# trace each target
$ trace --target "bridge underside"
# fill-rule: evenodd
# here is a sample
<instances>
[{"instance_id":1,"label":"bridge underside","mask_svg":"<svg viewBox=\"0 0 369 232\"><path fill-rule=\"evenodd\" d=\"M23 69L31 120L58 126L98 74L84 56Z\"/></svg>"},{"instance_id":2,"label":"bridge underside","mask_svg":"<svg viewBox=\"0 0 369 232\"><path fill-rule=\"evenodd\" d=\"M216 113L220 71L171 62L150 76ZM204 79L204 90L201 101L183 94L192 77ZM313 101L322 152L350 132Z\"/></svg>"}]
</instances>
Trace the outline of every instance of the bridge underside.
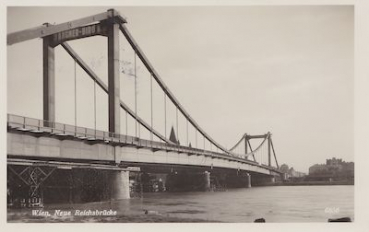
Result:
<instances>
[{"instance_id":1,"label":"bridge underside","mask_svg":"<svg viewBox=\"0 0 369 232\"><path fill-rule=\"evenodd\" d=\"M132 163L124 163L118 166L111 164L105 164L93 162L89 163L79 163L75 161L49 161L38 159L24 159L8 155L8 202L9 206L20 207L37 207L41 206L45 203L80 203L92 201L96 201L116 199L127 199L133 196L138 196L142 197L143 192L172 191L218 191L230 188L246 188L263 184L270 184L274 182L274 177L265 175L230 169L201 167L195 167L179 165L164 165L159 168L155 164Z\"/></svg>"}]
</instances>

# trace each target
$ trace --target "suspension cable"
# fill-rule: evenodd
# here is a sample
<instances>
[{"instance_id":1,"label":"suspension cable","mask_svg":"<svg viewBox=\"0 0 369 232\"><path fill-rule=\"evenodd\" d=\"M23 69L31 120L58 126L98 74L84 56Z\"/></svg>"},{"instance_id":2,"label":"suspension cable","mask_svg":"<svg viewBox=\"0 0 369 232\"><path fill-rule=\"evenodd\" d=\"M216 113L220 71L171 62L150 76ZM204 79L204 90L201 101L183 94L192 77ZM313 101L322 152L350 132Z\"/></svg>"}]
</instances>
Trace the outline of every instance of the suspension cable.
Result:
<instances>
[{"instance_id":1,"label":"suspension cable","mask_svg":"<svg viewBox=\"0 0 369 232\"><path fill-rule=\"evenodd\" d=\"M76 68L76 62L74 59L74 88L75 86L74 90L74 94L75 100L74 98L75 102L74 101L75 110L74 108L75 114L75 128L77 125L77 81L76 77L77 79Z\"/></svg>"},{"instance_id":2,"label":"suspension cable","mask_svg":"<svg viewBox=\"0 0 369 232\"><path fill-rule=\"evenodd\" d=\"M153 140L153 85L152 80L153 78L151 74L150 76L150 91L151 107L151 131L150 129L151 135L151 140Z\"/></svg>"},{"instance_id":3,"label":"suspension cable","mask_svg":"<svg viewBox=\"0 0 369 232\"><path fill-rule=\"evenodd\" d=\"M128 135L128 114L126 110L125 113L125 117L126 121L125 119L126 123L126 135Z\"/></svg>"},{"instance_id":4,"label":"suspension cable","mask_svg":"<svg viewBox=\"0 0 369 232\"><path fill-rule=\"evenodd\" d=\"M136 51L134 54L134 85L135 95L134 99L135 107L135 115L137 115L137 77L136 60ZM135 137L139 136L138 135L138 127L137 123L138 123L136 119L135 121Z\"/></svg>"},{"instance_id":5,"label":"suspension cable","mask_svg":"<svg viewBox=\"0 0 369 232\"><path fill-rule=\"evenodd\" d=\"M279 166L276 156L273 143L271 139L271 145L273 152L275 160L275 162L278 169L279 167Z\"/></svg>"},{"instance_id":6,"label":"suspension cable","mask_svg":"<svg viewBox=\"0 0 369 232\"><path fill-rule=\"evenodd\" d=\"M164 91L164 122L165 126L164 124L165 130L165 138L167 138L167 116L166 101L166 94Z\"/></svg>"},{"instance_id":7,"label":"suspension cable","mask_svg":"<svg viewBox=\"0 0 369 232\"><path fill-rule=\"evenodd\" d=\"M250 148L251 152L253 152L251 145L249 140L247 140L248 144ZM256 163L256 159L254 153L252 153L253 158Z\"/></svg>"},{"instance_id":8,"label":"suspension cable","mask_svg":"<svg viewBox=\"0 0 369 232\"><path fill-rule=\"evenodd\" d=\"M261 151L262 151L261 154L261 165L263 165L264 157L264 153L265 151L264 146L263 144Z\"/></svg>"},{"instance_id":9,"label":"suspension cable","mask_svg":"<svg viewBox=\"0 0 369 232\"><path fill-rule=\"evenodd\" d=\"M188 120L186 120L186 146L190 145L189 144L188 133Z\"/></svg>"},{"instance_id":10,"label":"suspension cable","mask_svg":"<svg viewBox=\"0 0 369 232\"><path fill-rule=\"evenodd\" d=\"M195 133L195 145L197 149L198 147L198 142L197 133L197 129L195 128L194 127L195 131L194 129Z\"/></svg>"},{"instance_id":11,"label":"suspension cable","mask_svg":"<svg viewBox=\"0 0 369 232\"><path fill-rule=\"evenodd\" d=\"M179 143L179 136L178 121L178 107L176 107L176 124L177 138L177 143Z\"/></svg>"},{"instance_id":12,"label":"suspension cable","mask_svg":"<svg viewBox=\"0 0 369 232\"><path fill-rule=\"evenodd\" d=\"M263 159L263 155L262 157L263 151L263 145L260 150L259 157L259 161L262 166Z\"/></svg>"},{"instance_id":13,"label":"suspension cable","mask_svg":"<svg viewBox=\"0 0 369 232\"><path fill-rule=\"evenodd\" d=\"M119 28L126 38L139 57L142 61L144 66L148 69L148 71L152 73L156 81L162 89L167 94L169 98L173 103L181 112L184 117L188 119L191 124L204 136L215 145L221 149L223 151L228 154L232 155L232 153L230 152L225 148L221 145L216 142L203 130L201 128L188 113L184 109L168 88L161 79L158 74L154 69L151 64L146 57L124 24L119 24Z\"/></svg>"},{"instance_id":14,"label":"suspension cable","mask_svg":"<svg viewBox=\"0 0 369 232\"><path fill-rule=\"evenodd\" d=\"M204 149L205 151L205 136L203 136L203 141Z\"/></svg>"},{"instance_id":15,"label":"suspension cable","mask_svg":"<svg viewBox=\"0 0 369 232\"><path fill-rule=\"evenodd\" d=\"M96 115L96 107L97 109L96 104L96 79L94 82L94 124L95 134L96 132L96 124L97 120Z\"/></svg>"}]
</instances>

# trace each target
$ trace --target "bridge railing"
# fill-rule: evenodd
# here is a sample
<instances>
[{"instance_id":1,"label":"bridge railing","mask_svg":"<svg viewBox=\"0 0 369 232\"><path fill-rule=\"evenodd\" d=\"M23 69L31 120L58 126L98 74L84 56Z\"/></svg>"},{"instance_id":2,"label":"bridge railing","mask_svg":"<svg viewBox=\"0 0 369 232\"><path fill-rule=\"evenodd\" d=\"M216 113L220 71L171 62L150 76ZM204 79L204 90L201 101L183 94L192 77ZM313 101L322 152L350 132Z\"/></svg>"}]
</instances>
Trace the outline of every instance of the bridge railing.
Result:
<instances>
[{"instance_id":1,"label":"bridge railing","mask_svg":"<svg viewBox=\"0 0 369 232\"><path fill-rule=\"evenodd\" d=\"M61 136L73 136L81 139L98 140L103 140L107 142L114 142L126 144L130 144L143 147L148 147L156 149L171 150L175 150L180 152L193 153L202 153L206 155L224 155L224 154L215 152L207 151L202 149L192 148L175 144L170 144L154 141L142 139L135 137L126 135L116 134L109 132L91 129L88 128L53 122L21 116L8 114L8 126L24 131L30 131L36 133L50 133Z\"/></svg>"},{"instance_id":2,"label":"bridge railing","mask_svg":"<svg viewBox=\"0 0 369 232\"><path fill-rule=\"evenodd\" d=\"M9 128L24 131L35 133L45 133L60 136L73 137L90 141L99 141L110 142L125 145L129 145L152 149L153 151L158 150L174 151L175 152L186 153L194 155L202 155L210 157L214 157L224 159L228 159L236 161L241 161L252 165L274 170L274 168L256 163L256 162L237 157L232 157L226 154L212 151L184 146L177 144L171 144L149 140L139 138L127 135L117 134L109 132L71 125L61 123L45 121L45 120L30 118L22 116L7 114L7 124Z\"/></svg>"}]
</instances>

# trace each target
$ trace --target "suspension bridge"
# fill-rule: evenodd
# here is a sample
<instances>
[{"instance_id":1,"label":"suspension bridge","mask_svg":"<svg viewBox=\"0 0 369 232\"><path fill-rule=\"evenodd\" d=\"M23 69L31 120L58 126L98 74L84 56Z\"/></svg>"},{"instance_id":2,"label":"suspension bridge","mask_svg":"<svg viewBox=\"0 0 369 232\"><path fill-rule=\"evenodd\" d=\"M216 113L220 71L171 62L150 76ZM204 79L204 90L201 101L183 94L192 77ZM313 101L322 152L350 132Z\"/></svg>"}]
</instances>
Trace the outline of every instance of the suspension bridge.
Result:
<instances>
[{"instance_id":1,"label":"suspension bridge","mask_svg":"<svg viewBox=\"0 0 369 232\"><path fill-rule=\"evenodd\" d=\"M271 183L281 176L270 131L261 135L245 134L231 149L227 149L206 133L184 108L163 81L126 27L127 21L114 8L106 12L64 23L53 25L46 23L39 27L7 34L7 46L15 46L19 43L38 38L42 38L43 86L43 119L36 119L19 115L7 114L7 141L8 197L22 199L21 204L30 206L41 205L48 192L47 186L69 185L70 193L80 198L84 192L93 190L84 187L88 181L96 184L93 191L109 190L108 198L125 199L130 197L130 176L151 173L165 174L167 189L173 189L176 185L190 185L196 183L204 190L209 190L213 186L222 181L230 186L249 187L263 183ZM94 128L84 127L56 122L55 48L60 45L69 55L94 83ZM121 97L120 81L122 77L122 63L120 59L120 38L127 41L134 53L133 77L137 74L136 60L140 61L149 74L150 103L144 106L149 108L150 120L145 120L137 111L137 77L135 77L134 96L134 110ZM95 36L101 36L107 38L108 80L107 84L67 42ZM108 96L108 127L106 131L96 129L96 91L98 87ZM158 85L162 95L163 117L154 119L153 84ZM175 126L167 127L169 119L167 109L169 104L173 105L175 110L174 118ZM100 173L97 178L99 182L87 179L92 170ZM128 134L128 119L134 120L134 134ZM155 127L156 120L164 121L164 128ZM179 138L179 127L185 128L184 138ZM259 145L253 148L250 140L261 140ZM143 130L150 134L149 139L140 136ZM63 183L69 178L73 178L72 183ZM180 125L179 116L183 118L184 125ZM192 130L193 140L189 134L189 126ZM145 178L138 178L141 182ZM121 120L124 115L125 122Z\"/></svg>"}]
</instances>

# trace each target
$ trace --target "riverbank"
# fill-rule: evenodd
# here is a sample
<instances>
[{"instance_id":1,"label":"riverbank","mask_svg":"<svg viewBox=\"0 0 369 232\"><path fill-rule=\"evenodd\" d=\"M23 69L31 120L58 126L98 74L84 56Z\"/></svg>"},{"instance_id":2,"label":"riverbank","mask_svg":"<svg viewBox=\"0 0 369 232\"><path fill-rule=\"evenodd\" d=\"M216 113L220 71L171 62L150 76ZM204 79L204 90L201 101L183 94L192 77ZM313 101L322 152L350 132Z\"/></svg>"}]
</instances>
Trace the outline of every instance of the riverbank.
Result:
<instances>
[{"instance_id":1,"label":"riverbank","mask_svg":"<svg viewBox=\"0 0 369 232\"><path fill-rule=\"evenodd\" d=\"M295 182L286 182L276 183L273 185L278 186L305 186L322 185L354 185L354 181L295 181L297 182L293 181Z\"/></svg>"},{"instance_id":2,"label":"riverbank","mask_svg":"<svg viewBox=\"0 0 369 232\"><path fill-rule=\"evenodd\" d=\"M183 218L166 215L157 214L152 215L142 214L132 214L112 216L97 217L91 216L77 217L79 216L53 217L31 216L30 213L8 212L7 222L10 223L205 223L215 223L221 221L199 219L195 218Z\"/></svg>"}]
</instances>

